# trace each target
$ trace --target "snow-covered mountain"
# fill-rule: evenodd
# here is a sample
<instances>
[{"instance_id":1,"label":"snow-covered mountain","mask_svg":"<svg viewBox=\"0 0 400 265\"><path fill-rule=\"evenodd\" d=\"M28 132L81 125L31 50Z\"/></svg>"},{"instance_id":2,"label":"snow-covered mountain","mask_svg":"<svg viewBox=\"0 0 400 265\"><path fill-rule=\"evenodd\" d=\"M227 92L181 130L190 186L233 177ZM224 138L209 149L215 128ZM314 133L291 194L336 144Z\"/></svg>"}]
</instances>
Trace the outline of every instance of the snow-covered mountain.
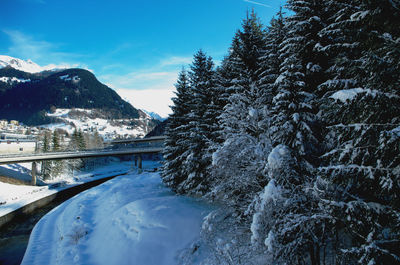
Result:
<instances>
[{"instance_id":1,"label":"snow-covered mountain","mask_svg":"<svg viewBox=\"0 0 400 265\"><path fill-rule=\"evenodd\" d=\"M24 60L4 55L0 55L0 68L3 68L8 66L21 71L29 73L36 73L44 71L53 70L57 69L52 66L46 66L42 67L30 60Z\"/></svg>"},{"instance_id":2,"label":"snow-covered mountain","mask_svg":"<svg viewBox=\"0 0 400 265\"><path fill-rule=\"evenodd\" d=\"M152 118L157 120L162 121L166 119L164 118L163 118L158 114L157 113L148 111L142 109L140 109Z\"/></svg>"},{"instance_id":3,"label":"snow-covered mountain","mask_svg":"<svg viewBox=\"0 0 400 265\"><path fill-rule=\"evenodd\" d=\"M88 70L75 68L62 70L53 68L54 71L43 71L44 68L30 61L26 61L8 56L0 55L0 119L17 120L29 126L44 125L49 128L60 128L70 132L75 128L88 132L97 131L106 138L144 136L154 128L159 122L153 116L133 107L130 103L125 101L112 89L98 81L95 75Z\"/></svg>"}]
</instances>

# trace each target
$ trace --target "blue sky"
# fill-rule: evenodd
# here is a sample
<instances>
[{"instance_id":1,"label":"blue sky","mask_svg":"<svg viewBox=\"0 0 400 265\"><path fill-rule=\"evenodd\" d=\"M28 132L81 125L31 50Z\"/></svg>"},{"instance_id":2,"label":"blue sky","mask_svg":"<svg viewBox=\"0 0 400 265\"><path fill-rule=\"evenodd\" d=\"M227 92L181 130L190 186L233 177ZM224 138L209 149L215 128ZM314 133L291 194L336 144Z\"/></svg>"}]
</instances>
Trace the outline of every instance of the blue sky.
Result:
<instances>
[{"instance_id":1,"label":"blue sky","mask_svg":"<svg viewBox=\"0 0 400 265\"><path fill-rule=\"evenodd\" d=\"M236 30L240 28L241 22L246 15L246 11L254 8L263 23L267 24L285 2L284 0L154 0L115 0L111 1L101 0L0 0L0 54L7 55L23 59L29 59L42 66L51 64L87 68L94 72L100 81L115 89L121 96L137 107L157 112L164 116L169 112L170 98L173 94L173 85L182 66L191 63L193 54L201 48L218 63L225 55Z\"/></svg>"}]
</instances>

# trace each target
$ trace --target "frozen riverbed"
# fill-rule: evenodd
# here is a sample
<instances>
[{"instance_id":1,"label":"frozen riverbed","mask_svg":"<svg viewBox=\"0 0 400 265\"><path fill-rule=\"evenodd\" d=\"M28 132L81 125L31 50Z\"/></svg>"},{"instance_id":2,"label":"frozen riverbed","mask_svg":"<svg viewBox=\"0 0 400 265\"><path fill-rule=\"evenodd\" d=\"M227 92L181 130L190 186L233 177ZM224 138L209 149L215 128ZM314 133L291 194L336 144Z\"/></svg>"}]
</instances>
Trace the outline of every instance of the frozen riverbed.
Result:
<instances>
[{"instance_id":1,"label":"frozen riverbed","mask_svg":"<svg viewBox=\"0 0 400 265\"><path fill-rule=\"evenodd\" d=\"M39 221L32 232L22 264L177 264L179 255L199 237L201 226L203 219L210 211L210 207L198 200L176 195L163 185L159 173L147 173L138 174L133 173L115 178L101 185L84 192L69 200L51 211Z\"/></svg>"}]
</instances>

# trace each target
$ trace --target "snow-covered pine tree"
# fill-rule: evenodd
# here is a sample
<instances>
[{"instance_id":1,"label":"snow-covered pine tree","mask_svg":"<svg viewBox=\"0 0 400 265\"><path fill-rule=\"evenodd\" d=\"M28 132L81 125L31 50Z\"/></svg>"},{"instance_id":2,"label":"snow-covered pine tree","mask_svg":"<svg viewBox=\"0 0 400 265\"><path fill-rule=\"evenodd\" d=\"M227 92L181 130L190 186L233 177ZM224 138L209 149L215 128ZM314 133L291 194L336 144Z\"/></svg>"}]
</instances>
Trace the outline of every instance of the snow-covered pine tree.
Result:
<instances>
[{"instance_id":1,"label":"snow-covered pine tree","mask_svg":"<svg viewBox=\"0 0 400 265\"><path fill-rule=\"evenodd\" d=\"M215 133L217 130L214 104L216 95L215 90L215 77L214 64L211 57L208 57L204 52L200 50L194 56L193 62L189 74L189 79L191 95L191 99L188 103L191 111L188 115L188 121L187 126L189 137L183 140L182 144L187 147L184 154L185 160L182 165L185 175L185 179L178 185L177 190L182 192L186 192L202 194L209 188L207 183L209 174L208 169L211 164L211 158L208 152L210 145L215 139Z\"/></svg>"},{"instance_id":2,"label":"snow-covered pine tree","mask_svg":"<svg viewBox=\"0 0 400 265\"><path fill-rule=\"evenodd\" d=\"M83 136L81 131L79 131L75 128L71 136L70 141L68 145L68 150L76 151L81 150L82 150L83 144ZM83 164L83 160L81 159L72 159L66 161L67 167L68 167L71 174L73 174L74 170L81 168Z\"/></svg>"},{"instance_id":3,"label":"snow-covered pine tree","mask_svg":"<svg viewBox=\"0 0 400 265\"><path fill-rule=\"evenodd\" d=\"M51 171L50 175L54 178L58 176L62 173L63 169L64 162L60 160L56 161L49 161L50 164L51 162ZM58 134L57 130L54 130L52 137L52 151L55 152L61 151L61 147L59 134Z\"/></svg>"},{"instance_id":4,"label":"snow-covered pine tree","mask_svg":"<svg viewBox=\"0 0 400 265\"><path fill-rule=\"evenodd\" d=\"M190 135L188 129L190 119L189 115L191 111L190 104L193 95L190 89L189 80L186 72L183 68L180 73L176 85L175 83L176 91L176 96L172 100L174 104L171 108L173 113L168 117L169 121L166 130L166 134L167 138L165 142L164 155L164 162L162 176L165 183L176 191L178 186L178 185L187 178L187 174L183 169L183 163L186 158L184 155L188 147L186 145L190 139Z\"/></svg>"},{"instance_id":5,"label":"snow-covered pine tree","mask_svg":"<svg viewBox=\"0 0 400 265\"><path fill-rule=\"evenodd\" d=\"M44 153L49 152L50 150L50 139L49 139L50 137L49 132L46 131L43 136L42 149L41 151Z\"/></svg>"},{"instance_id":6,"label":"snow-covered pine tree","mask_svg":"<svg viewBox=\"0 0 400 265\"><path fill-rule=\"evenodd\" d=\"M43 153L50 152L51 148L51 143L50 145L51 139L51 133L47 131L45 131L43 138L42 146L42 150L41 150ZM43 179L47 179L50 178L51 166L51 162L49 161L42 161L41 169L41 173L43 177Z\"/></svg>"},{"instance_id":7,"label":"snow-covered pine tree","mask_svg":"<svg viewBox=\"0 0 400 265\"><path fill-rule=\"evenodd\" d=\"M275 82L279 74L281 61L280 56L279 48L285 36L284 18L283 16L284 14L281 8L274 18L270 22L270 23L267 27L265 41L266 39L266 45L264 53L260 60L261 62L261 72L259 78L259 82L261 87L264 91L266 105L268 113L272 108L272 99L275 93L276 85L275 87ZM269 113L264 116L270 117Z\"/></svg>"},{"instance_id":8,"label":"snow-covered pine tree","mask_svg":"<svg viewBox=\"0 0 400 265\"><path fill-rule=\"evenodd\" d=\"M261 59L265 52L265 32L259 19L253 11L242 23L242 29L238 30L233 40L229 54L225 59L221 68L222 83L225 90L225 99L227 103L220 118L223 142L217 149L213 156L213 171L211 196L224 200L240 208L242 213L252 199L254 194L265 185L262 172L265 162L265 154L270 150L267 137L261 123L265 112L266 98L259 83L259 76L261 72Z\"/></svg>"},{"instance_id":9,"label":"snow-covered pine tree","mask_svg":"<svg viewBox=\"0 0 400 265\"><path fill-rule=\"evenodd\" d=\"M281 63L280 68L280 74L275 81L276 89L271 114L270 131L273 149L269 156L266 169L269 179L269 183L254 202L255 211L253 216L252 231L253 235L252 240L254 244L260 247L267 247L271 254L274 262L285 264L319 264L325 261L325 242L330 233L326 226L330 216L325 216L318 206L318 199L313 192L313 185L315 178L315 168L319 163L318 157L320 150L320 135L315 92L317 87L324 79L323 72L326 62L326 58L314 48L320 40L318 33L325 25L325 18L328 11L323 1L307 1L289 0L286 7L295 13L285 20L285 35L279 50Z\"/></svg>"},{"instance_id":10,"label":"snow-covered pine tree","mask_svg":"<svg viewBox=\"0 0 400 265\"><path fill-rule=\"evenodd\" d=\"M69 150L76 151L74 150L79 150L78 145L78 130L75 128L71 136L70 141L68 147Z\"/></svg>"},{"instance_id":11,"label":"snow-covered pine tree","mask_svg":"<svg viewBox=\"0 0 400 265\"><path fill-rule=\"evenodd\" d=\"M78 149L80 150L84 150L86 149L86 145L85 138L84 134L80 128L78 132L77 131L77 136L76 141L77 139Z\"/></svg>"},{"instance_id":12,"label":"snow-covered pine tree","mask_svg":"<svg viewBox=\"0 0 400 265\"><path fill-rule=\"evenodd\" d=\"M58 132L56 130L53 132L52 139L52 151L56 152L61 150L61 148L59 136Z\"/></svg>"},{"instance_id":13,"label":"snow-covered pine tree","mask_svg":"<svg viewBox=\"0 0 400 265\"><path fill-rule=\"evenodd\" d=\"M322 102L321 117L327 125L326 152L322 157L325 165L320 168L321 180L319 184L326 213L334 217L336 221L337 240L334 245L334 258L336 263L387 264L395 264L400 262L400 252L394 246L399 244L400 234L398 220L400 213L398 192L400 185L399 161L397 152L400 141L398 131L400 116L400 100L398 92L399 77L398 72L399 38L400 19L398 5L393 1L337 1L342 10L334 16L331 24L320 32L321 36L333 42L319 48L334 55L330 69L331 79L320 86L325 93Z\"/></svg>"},{"instance_id":14,"label":"snow-covered pine tree","mask_svg":"<svg viewBox=\"0 0 400 265\"><path fill-rule=\"evenodd\" d=\"M93 136L93 146L92 148L100 149L104 147L104 141L102 137L98 132L99 131L95 130Z\"/></svg>"}]
</instances>

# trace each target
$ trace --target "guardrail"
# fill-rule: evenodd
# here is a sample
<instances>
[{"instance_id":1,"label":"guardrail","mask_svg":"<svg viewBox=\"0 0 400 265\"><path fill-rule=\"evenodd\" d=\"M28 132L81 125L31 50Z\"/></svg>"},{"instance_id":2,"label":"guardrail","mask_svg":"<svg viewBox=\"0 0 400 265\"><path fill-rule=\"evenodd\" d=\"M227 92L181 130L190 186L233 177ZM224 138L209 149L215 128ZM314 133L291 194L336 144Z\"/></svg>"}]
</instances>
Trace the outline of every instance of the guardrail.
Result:
<instances>
[{"instance_id":1,"label":"guardrail","mask_svg":"<svg viewBox=\"0 0 400 265\"><path fill-rule=\"evenodd\" d=\"M97 157L112 156L118 156L134 154L159 153L164 149L161 147L151 147L149 148L140 148L122 149L102 151L88 151L66 152L54 152L34 154L24 154L2 155L0 157L0 164L7 164L29 162L34 162L52 160L74 159L83 158Z\"/></svg>"},{"instance_id":2,"label":"guardrail","mask_svg":"<svg viewBox=\"0 0 400 265\"><path fill-rule=\"evenodd\" d=\"M142 159L141 154L146 154L157 153L162 152L163 148L162 146L149 146L147 147L138 147L126 149L105 149L97 150L75 151L51 152L46 153L18 154L10 154L0 155L0 165L5 164L12 164L17 163L32 162L32 169L31 173L32 177L32 184L36 186L36 175L37 171L36 166L36 162L52 160L75 159L96 157L115 156L134 155L138 155L138 167L141 168L142 166ZM165 140L166 136L158 136L154 137L139 139L130 139L118 140L110 143L147 143L151 142L155 143L160 142Z\"/></svg>"}]
</instances>

